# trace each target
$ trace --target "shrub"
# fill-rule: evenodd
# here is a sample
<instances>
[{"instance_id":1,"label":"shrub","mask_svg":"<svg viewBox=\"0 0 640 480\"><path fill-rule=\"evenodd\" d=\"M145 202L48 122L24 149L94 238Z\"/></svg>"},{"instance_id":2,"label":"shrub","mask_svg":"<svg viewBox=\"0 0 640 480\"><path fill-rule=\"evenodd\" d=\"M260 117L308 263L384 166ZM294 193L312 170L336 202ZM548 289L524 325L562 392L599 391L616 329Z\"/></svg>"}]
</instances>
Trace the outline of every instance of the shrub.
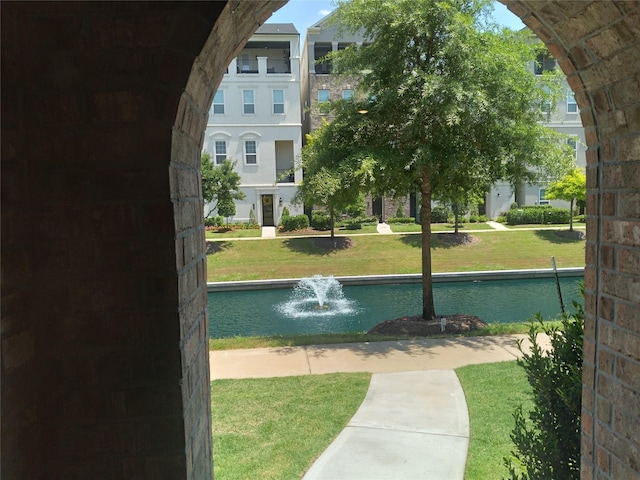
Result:
<instances>
[{"instance_id":1,"label":"shrub","mask_svg":"<svg viewBox=\"0 0 640 480\"><path fill-rule=\"evenodd\" d=\"M568 209L560 208L555 208L548 206L526 206L521 209L511 210L506 214L508 225L534 224L557 223L569 223L570 213Z\"/></svg>"},{"instance_id":2,"label":"shrub","mask_svg":"<svg viewBox=\"0 0 640 480\"><path fill-rule=\"evenodd\" d=\"M387 223L392 224L410 224L415 223L415 218L413 217L392 217L387 220Z\"/></svg>"},{"instance_id":3,"label":"shrub","mask_svg":"<svg viewBox=\"0 0 640 480\"><path fill-rule=\"evenodd\" d=\"M325 212L317 211L312 211L311 226L317 230L329 230L331 223L330 215L326 214Z\"/></svg>"},{"instance_id":4,"label":"shrub","mask_svg":"<svg viewBox=\"0 0 640 480\"><path fill-rule=\"evenodd\" d=\"M506 215L501 215L497 217L496 217L495 221L499 223L505 224L507 223L507 219Z\"/></svg>"},{"instance_id":5,"label":"shrub","mask_svg":"<svg viewBox=\"0 0 640 480\"><path fill-rule=\"evenodd\" d=\"M405 217L403 206L403 204L401 203L399 203L396 212L396 218L401 218Z\"/></svg>"},{"instance_id":6,"label":"shrub","mask_svg":"<svg viewBox=\"0 0 640 480\"><path fill-rule=\"evenodd\" d=\"M574 216L574 223L585 223L585 216L584 214L582 215L578 215Z\"/></svg>"},{"instance_id":7,"label":"shrub","mask_svg":"<svg viewBox=\"0 0 640 480\"><path fill-rule=\"evenodd\" d=\"M285 218L290 216L290 213L287 207L283 207L281 215L281 219Z\"/></svg>"},{"instance_id":8,"label":"shrub","mask_svg":"<svg viewBox=\"0 0 640 480\"><path fill-rule=\"evenodd\" d=\"M345 225L345 229L348 230L358 230L362 229L362 224L357 222L347 222Z\"/></svg>"},{"instance_id":9,"label":"shrub","mask_svg":"<svg viewBox=\"0 0 640 480\"><path fill-rule=\"evenodd\" d=\"M259 226L257 221L255 213L253 209L251 209L249 215L249 219L248 228L254 228L258 226Z\"/></svg>"},{"instance_id":10,"label":"shrub","mask_svg":"<svg viewBox=\"0 0 640 480\"><path fill-rule=\"evenodd\" d=\"M213 217L208 217L204 219L204 222L205 226L210 227L218 227L223 225L224 220L222 216L217 216Z\"/></svg>"},{"instance_id":11,"label":"shrub","mask_svg":"<svg viewBox=\"0 0 640 480\"><path fill-rule=\"evenodd\" d=\"M529 353L524 353L521 342L518 347L523 354L517 363L525 369L528 381L533 389L533 408L526 418L521 406L514 413L515 426L510 436L515 446L512 458L505 459L505 465L509 471L511 480L580 479L580 464L582 365L584 314L582 305L574 302L576 314L563 314L561 328L542 326L542 330L550 337L551 351L545 352L537 341L537 325L532 321L528 336L531 345ZM539 313L536 317L538 322L543 323Z\"/></svg>"},{"instance_id":12,"label":"shrub","mask_svg":"<svg viewBox=\"0 0 640 480\"><path fill-rule=\"evenodd\" d=\"M308 216L303 214L303 215L292 216L288 216L282 219L281 223L283 231L292 231L305 229L309 227L309 221Z\"/></svg>"},{"instance_id":13,"label":"shrub","mask_svg":"<svg viewBox=\"0 0 640 480\"><path fill-rule=\"evenodd\" d=\"M446 207L442 206L436 206L432 208L431 217L431 223L447 223L448 219L451 214L450 210Z\"/></svg>"},{"instance_id":14,"label":"shrub","mask_svg":"<svg viewBox=\"0 0 640 480\"><path fill-rule=\"evenodd\" d=\"M517 202L512 202L510 206L510 210L515 210L519 208L520 208L520 207Z\"/></svg>"}]
</instances>

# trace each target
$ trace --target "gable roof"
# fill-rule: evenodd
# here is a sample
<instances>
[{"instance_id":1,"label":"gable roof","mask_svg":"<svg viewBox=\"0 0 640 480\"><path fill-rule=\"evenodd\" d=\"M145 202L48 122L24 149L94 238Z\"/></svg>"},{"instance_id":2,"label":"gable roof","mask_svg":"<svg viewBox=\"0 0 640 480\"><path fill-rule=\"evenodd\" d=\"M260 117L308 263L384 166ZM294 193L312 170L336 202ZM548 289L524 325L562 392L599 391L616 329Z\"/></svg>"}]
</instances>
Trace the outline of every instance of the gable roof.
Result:
<instances>
[{"instance_id":1,"label":"gable roof","mask_svg":"<svg viewBox=\"0 0 640 480\"><path fill-rule=\"evenodd\" d=\"M292 23L265 23L258 28L255 33L258 34L299 34L295 27Z\"/></svg>"}]
</instances>

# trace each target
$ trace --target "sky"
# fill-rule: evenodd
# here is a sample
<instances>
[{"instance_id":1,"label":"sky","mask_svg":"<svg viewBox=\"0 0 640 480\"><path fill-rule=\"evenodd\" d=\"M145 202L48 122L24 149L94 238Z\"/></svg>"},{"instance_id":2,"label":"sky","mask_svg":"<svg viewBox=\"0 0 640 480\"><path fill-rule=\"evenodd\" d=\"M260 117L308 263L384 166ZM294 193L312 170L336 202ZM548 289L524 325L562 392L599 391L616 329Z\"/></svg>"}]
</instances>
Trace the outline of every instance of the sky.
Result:
<instances>
[{"instance_id":1,"label":"sky","mask_svg":"<svg viewBox=\"0 0 640 480\"><path fill-rule=\"evenodd\" d=\"M330 13L334 8L332 0L289 0L289 2L271 16L267 21L269 23L293 23L300 34L302 40L305 38L307 29L314 24ZM524 27L524 24L501 3L494 1L494 18L498 24L518 30Z\"/></svg>"}]
</instances>

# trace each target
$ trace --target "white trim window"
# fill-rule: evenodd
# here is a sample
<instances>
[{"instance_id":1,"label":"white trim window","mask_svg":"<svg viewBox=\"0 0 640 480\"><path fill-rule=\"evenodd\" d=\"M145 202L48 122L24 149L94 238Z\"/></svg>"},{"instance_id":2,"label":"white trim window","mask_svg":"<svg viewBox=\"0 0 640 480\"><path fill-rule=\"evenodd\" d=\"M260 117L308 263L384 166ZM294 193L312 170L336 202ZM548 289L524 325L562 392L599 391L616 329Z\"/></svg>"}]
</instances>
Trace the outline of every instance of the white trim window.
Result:
<instances>
[{"instance_id":1,"label":"white trim window","mask_svg":"<svg viewBox=\"0 0 640 480\"><path fill-rule=\"evenodd\" d=\"M353 99L354 95L354 90L352 89L343 89L342 92L342 99L346 100L350 100Z\"/></svg>"},{"instance_id":2,"label":"white trim window","mask_svg":"<svg viewBox=\"0 0 640 480\"><path fill-rule=\"evenodd\" d=\"M276 89L272 91L273 107L273 114L278 115L285 115L285 101L284 90L280 89Z\"/></svg>"},{"instance_id":3,"label":"white trim window","mask_svg":"<svg viewBox=\"0 0 640 480\"><path fill-rule=\"evenodd\" d=\"M248 115L255 114L255 97L254 90L243 90L243 113Z\"/></svg>"},{"instance_id":4,"label":"white trim window","mask_svg":"<svg viewBox=\"0 0 640 480\"><path fill-rule=\"evenodd\" d=\"M244 141L244 158L245 164L250 165L257 165L258 151L257 140L253 139Z\"/></svg>"},{"instance_id":5,"label":"white trim window","mask_svg":"<svg viewBox=\"0 0 640 480\"><path fill-rule=\"evenodd\" d=\"M224 91L222 90L217 90L214 96L213 103L213 115L225 115L225 110Z\"/></svg>"},{"instance_id":6,"label":"white trim window","mask_svg":"<svg viewBox=\"0 0 640 480\"><path fill-rule=\"evenodd\" d=\"M215 164L219 165L223 163L223 162L227 157L227 142L224 140L214 140L214 154Z\"/></svg>"},{"instance_id":7,"label":"white trim window","mask_svg":"<svg viewBox=\"0 0 640 480\"><path fill-rule=\"evenodd\" d=\"M578 113L578 108L576 100L574 95L572 91L568 89L567 94L567 113Z\"/></svg>"},{"instance_id":8,"label":"white trim window","mask_svg":"<svg viewBox=\"0 0 640 480\"><path fill-rule=\"evenodd\" d=\"M567 145L568 145L573 148L574 154L574 158L577 159L578 149L578 136L576 135L571 135L566 141Z\"/></svg>"},{"instance_id":9,"label":"white trim window","mask_svg":"<svg viewBox=\"0 0 640 480\"><path fill-rule=\"evenodd\" d=\"M330 100L331 102L330 94L330 90L326 89L318 89L318 96L319 112L321 115L325 115L329 113L330 109Z\"/></svg>"},{"instance_id":10,"label":"white trim window","mask_svg":"<svg viewBox=\"0 0 640 480\"><path fill-rule=\"evenodd\" d=\"M551 202L545 198L546 196L546 188L540 188L539 191L539 199L538 204L541 205L547 205Z\"/></svg>"}]
</instances>

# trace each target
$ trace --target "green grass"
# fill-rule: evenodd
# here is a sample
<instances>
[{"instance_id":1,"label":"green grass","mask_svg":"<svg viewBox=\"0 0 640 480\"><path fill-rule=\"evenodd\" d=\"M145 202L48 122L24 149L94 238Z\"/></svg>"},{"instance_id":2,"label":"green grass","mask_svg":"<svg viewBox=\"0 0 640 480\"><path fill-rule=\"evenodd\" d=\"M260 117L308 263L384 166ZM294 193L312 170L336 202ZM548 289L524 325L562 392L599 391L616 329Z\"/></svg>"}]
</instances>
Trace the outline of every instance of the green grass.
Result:
<instances>
[{"instance_id":1,"label":"green grass","mask_svg":"<svg viewBox=\"0 0 640 480\"><path fill-rule=\"evenodd\" d=\"M463 223L458 226L460 232L464 232L468 230L495 230L491 226L486 223ZM455 225L452 223L448 224L432 224L431 228L433 232L445 231L449 232L453 232L455 229Z\"/></svg>"},{"instance_id":2,"label":"green grass","mask_svg":"<svg viewBox=\"0 0 640 480\"><path fill-rule=\"evenodd\" d=\"M261 229L233 229L226 231L206 231L205 236L206 239L214 239L237 238L261 237L262 233Z\"/></svg>"},{"instance_id":3,"label":"green grass","mask_svg":"<svg viewBox=\"0 0 640 480\"><path fill-rule=\"evenodd\" d=\"M242 479L290 479L299 478L345 426L363 401L371 376L365 373L356 373L239 380L217 380L211 383L215 478L219 480ZM525 410L531 408L530 389L523 370L514 361L462 367L456 370L464 390L470 417L470 444L465 479L480 480L503 478L507 472L503 465L503 457L508 456L512 447L509 435L513 427L513 412L517 405L524 404Z\"/></svg>"},{"instance_id":4,"label":"green grass","mask_svg":"<svg viewBox=\"0 0 640 480\"><path fill-rule=\"evenodd\" d=\"M552 229L569 230L569 224L543 224L545 225L537 224L533 224L511 225L505 224L504 226L510 229L529 229L533 228L538 229ZM587 225L584 223L574 222L574 229L584 229Z\"/></svg>"},{"instance_id":5,"label":"green grass","mask_svg":"<svg viewBox=\"0 0 640 480\"><path fill-rule=\"evenodd\" d=\"M207 281L221 281L280 278L300 278L314 274L333 275L359 275L413 273L421 273L421 235L417 234L351 236L352 246L346 249L328 249L316 244L316 238L279 238L261 241L258 248L254 242L224 240L217 243L218 251L207 256ZM532 231L516 230L509 232L480 232L472 234L480 241L476 244L463 246L452 246L441 241L438 234L433 234L432 256L433 272L549 268L551 255L555 256L558 267L584 267L584 241L567 239L556 236L553 231L546 230Z\"/></svg>"},{"instance_id":6,"label":"green grass","mask_svg":"<svg viewBox=\"0 0 640 480\"><path fill-rule=\"evenodd\" d=\"M358 332L352 333L341 333L258 337L235 337L216 339L209 339L209 350L249 349L254 348L270 348L311 345L352 343L397 340L410 340L415 337L372 334ZM485 329L471 331L458 336L462 337L493 335L501 335L524 334L528 333L530 323L524 322L516 322L512 323L489 324ZM561 321L545 321L545 326L552 326L561 327Z\"/></svg>"},{"instance_id":7,"label":"green grass","mask_svg":"<svg viewBox=\"0 0 640 480\"><path fill-rule=\"evenodd\" d=\"M214 447L214 473L216 480L247 479L294 479L300 477L346 425L364 399L370 379L369 373L316 375L264 379L218 380L211 383L213 443Z\"/></svg>"},{"instance_id":8,"label":"green grass","mask_svg":"<svg viewBox=\"0 0 640 480\"><path fill-rule=\"evenodd\" d=\"M455 370L464 390L470 417L470 443L465 476L465 480L480 480L506 478L508 472L503 463L503 458L509 457L513 446L509 436L514 425L512 414L517 406L522 404L525 412L532 408L531 388L527 381L525 371L513 361L497 363L466 366Z\"/></svg>"}]
</instances>

